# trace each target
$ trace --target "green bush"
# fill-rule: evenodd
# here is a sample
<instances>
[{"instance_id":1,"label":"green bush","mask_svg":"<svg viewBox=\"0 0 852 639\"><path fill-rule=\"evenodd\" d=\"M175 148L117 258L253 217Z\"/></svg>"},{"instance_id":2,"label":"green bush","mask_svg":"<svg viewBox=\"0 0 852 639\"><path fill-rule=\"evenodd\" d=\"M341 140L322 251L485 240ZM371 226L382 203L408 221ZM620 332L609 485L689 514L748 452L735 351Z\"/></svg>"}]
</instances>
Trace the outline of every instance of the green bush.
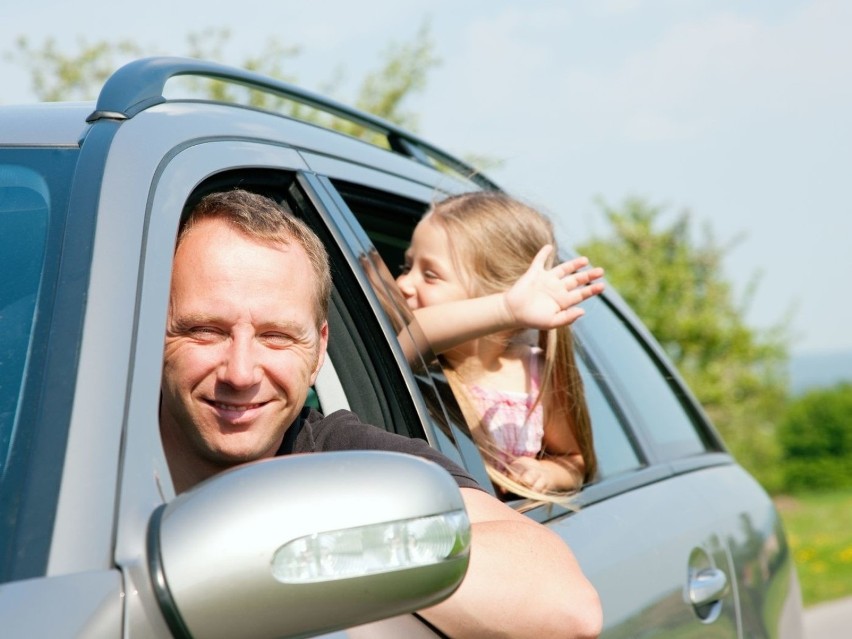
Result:
<instances>
[{"instance_id":1,"label":"green bush","mask_svg":"<svg viewBox=\"0 0 852 639\"><path fill-rule=\"evenodd\" d=\"M840 488L852 488L852 384L842 383L832 388L812 391L792 401L778 431L778 437L783 459L784 486L788 491L821 490Z\"/></svg>"}]
</instances>

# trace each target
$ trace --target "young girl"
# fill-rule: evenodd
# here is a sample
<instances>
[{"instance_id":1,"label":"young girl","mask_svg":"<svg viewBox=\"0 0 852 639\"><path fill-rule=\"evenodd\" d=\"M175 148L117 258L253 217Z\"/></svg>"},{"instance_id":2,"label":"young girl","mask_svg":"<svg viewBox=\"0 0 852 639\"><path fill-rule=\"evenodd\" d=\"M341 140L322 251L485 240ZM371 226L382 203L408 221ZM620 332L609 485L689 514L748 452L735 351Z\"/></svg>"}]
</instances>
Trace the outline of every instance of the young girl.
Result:
<instances>
[{"instance_id":1,"label":"young girl","mask_svg":"<svg viewBox=\"0 0 852 639\"><path fill-rule=\"evenodd\" d=\"M589 261L581 257L552 267L548 266L556 254L552 223L537 211L499 192L477 192L448 198L433 206L416 227L404 269L396 282L434 351L442 355L447 373L474 438L485 454L491 479L504 492L540 500L560 501L595 475L596 463L589 416L574 356L569 325L584 313L576 304L603 291L602 268L581 270Z\"/></svg>"}]
</instances>

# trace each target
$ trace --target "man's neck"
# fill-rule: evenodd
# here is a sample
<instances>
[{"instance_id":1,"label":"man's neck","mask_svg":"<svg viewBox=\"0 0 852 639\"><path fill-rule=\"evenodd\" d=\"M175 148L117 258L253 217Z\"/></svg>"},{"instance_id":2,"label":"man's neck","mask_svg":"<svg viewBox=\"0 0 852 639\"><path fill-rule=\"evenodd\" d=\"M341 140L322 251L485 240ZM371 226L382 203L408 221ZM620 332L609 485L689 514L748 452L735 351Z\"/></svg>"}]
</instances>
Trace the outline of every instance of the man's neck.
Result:
<instances>
[{"instance_id":1,"label":"man's neck","mask_svg":"<svg viewBox=\"0 0 852 639\"><path fill-rule=\"evenodd\" d=\"M160 418L160 429L161 439L175 494L179 494L188 490L197 484L214 475L221 470L211 464L207 464L186 452L178 439L176 427L169 427L168 421L170 417L161 413Z\"/></svg>"}]
</instances>

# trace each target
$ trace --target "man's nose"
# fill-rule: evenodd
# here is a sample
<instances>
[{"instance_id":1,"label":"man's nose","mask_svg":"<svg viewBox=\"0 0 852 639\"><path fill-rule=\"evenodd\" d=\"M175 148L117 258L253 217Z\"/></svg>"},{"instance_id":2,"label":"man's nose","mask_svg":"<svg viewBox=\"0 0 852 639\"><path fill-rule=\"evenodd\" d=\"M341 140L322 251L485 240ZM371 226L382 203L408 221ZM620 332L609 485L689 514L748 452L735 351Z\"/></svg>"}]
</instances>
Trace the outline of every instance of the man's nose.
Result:
<instances>
[{"instance_id":1,"label":"man's nose","mask_svg":"<svg viewBox=\"0 0 852 639\"><path fill-rule=\"evenodd\" d=\"M239 389L248 388L260 382L262 370L256 350L258 346L254 339L244 336L236 336L232 338L226 351L224 360L219 368L219 381L226 383L235 388Z\"/></svg>"}]
</instances>

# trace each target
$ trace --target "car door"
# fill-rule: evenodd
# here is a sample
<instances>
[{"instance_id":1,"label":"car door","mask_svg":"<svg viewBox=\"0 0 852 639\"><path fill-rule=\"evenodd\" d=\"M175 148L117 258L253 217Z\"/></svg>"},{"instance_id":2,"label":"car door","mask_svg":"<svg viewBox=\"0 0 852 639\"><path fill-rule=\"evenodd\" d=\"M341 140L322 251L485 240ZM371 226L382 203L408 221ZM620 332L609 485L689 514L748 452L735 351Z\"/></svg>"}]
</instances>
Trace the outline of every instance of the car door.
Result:
<instances>
[{"instance_id":1,"label":"car door","mask_svg":"<svg viewBox=\"0 0 852 639\"><path fill-rule=\"evenodd\" d=\"M784 560L770 500L724 450L719 438L646 333L614 295L586 303L587 315L577 324L578 348L601 466L598 479L583 490L578 500L582 507L578 514L545 505L528 510L527 515L551 527L568 542L603 599L606 638L649 635L728 637L777 635L779 628L773 611L784 602L777 601L789 592L789 556ZM370 239L361 242L373 242L388 264L399 263L412 229L428 202L361 181L351 182L340 178L330 181ZM443 393L443 415L458 414L452 396ZM468 455L464 461L472 473L481 473L482 460ZM470 444L459 427L453 444L461 449ZM441 372L426 366L436 388L441 387ZM754 583L754 564L764 567L760 584ZM772 556L759 559L758 547L771 548ZM782 593L772 602L771 592Z\"/></svg>"},{"instance_id":2,"label":"car door","mask_svg":"<svg viewBox=\"0 0 852 639\"><path fill-rule=\"evenodd\" d=\"M115 563L123 569L126 586L125 611L129 636L156 636L165 629L152 626L151 619L159 618L144 552L146 523L153 507L175 497L156 427L160 374L172 254L181 211L208 192L241 186L285 201L316 230L327 246L333 266L334 286L329 314L330 334L327 362L317 382L315 400L324 412L346 407L358 413L364 421L410 436L425 437L422 425L427 411L420 394L411 390L418 383L413 374L403 375L392 345L366 292L374 293L358 263L357 242L330 212L328 195L318 177L310 173L296 149L254 141L219 139L180 145L171 153L155 150L168 159L155 171L147 193L109 194L111 210L119 211L129 204L127 196L138 203L132 213L144 229L139 272L133 276L139 281L135 339L130 356L133 383L128 397L126 434L122 445L127 452L123 466L115 547ZM435 634L415 616L405 615L329 636L396 636L429 637ZM117 173L129 170L126 166L115 166ZM132 145L133 139L130 135L121 142ZM145 161L135 157L137 167Z\"/></svg>"},{"instance_id":3,"label":"car door","mask_svg":"<svg viewBox=\"0 0 852 639\"><path fill-rule=\"evenodd\" d=\"M587 305L587 314L578 330L589 363L590 375L608 401L606 406L622 417L625 433L631 433L645 467L627 474L627 489L612 493L624 511L640 509L645 516L637 516L637 525L623 537L640 545L645 537L655 539L653 552L660 559L643 565L634 578L626 574L603 576L646 597L655 591L654 603L625 617L623 630L655 626L655 617L665 610L664 628L677 627L681 633L701 632L703 636L750 637L801 636L796 624L782 624L780 611L797 591L795 576L778 515L764 490L727 453L714 429L651 337L620 299L613 294ZM605 476L586 492L601 490L603 501L593 504L576 519L609 509ZM660 476L659 480L645 481L641 475L649 471ZM566 537L582 552L578 539L566 531ZM613 597L611 607L622 609L622 600ZM619 628L607 626L607 632L619 637ZM603 425L607 421L593 413L593 422ZM633 560L636 567L636 555L630 554L624 561ZM608 448L598 448L606 457ZM664 583L670 592L664 596Z\"/></svg>"}]
</instances>

